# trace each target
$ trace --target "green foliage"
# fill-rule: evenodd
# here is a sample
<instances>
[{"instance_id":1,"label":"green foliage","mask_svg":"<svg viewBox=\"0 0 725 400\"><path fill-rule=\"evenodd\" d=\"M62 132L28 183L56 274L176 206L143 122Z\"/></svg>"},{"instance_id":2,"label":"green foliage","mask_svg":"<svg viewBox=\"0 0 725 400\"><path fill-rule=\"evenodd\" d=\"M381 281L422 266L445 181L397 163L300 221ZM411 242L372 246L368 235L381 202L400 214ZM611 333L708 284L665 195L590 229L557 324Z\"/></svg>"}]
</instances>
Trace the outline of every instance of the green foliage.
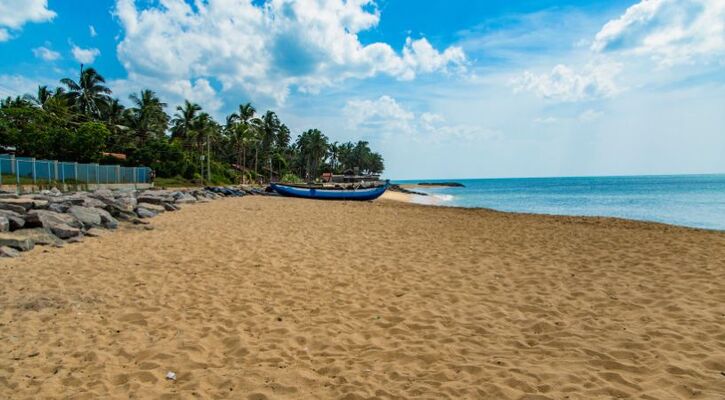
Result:
<instances>
[{"instance_id":1,"label":"green foliage","mask_svg":"<svg viewBox=\"0 0 725 400\"><path fill-rule=\"evenodd\" d=\"M302 179L296 175L292 173L287 173L282 176L280 180L281 182L292 183L303 183Z\"/></svg>"},{"instance_id":2,"label":"green foliage","mask_svg":"<svg viewBox=\"0 0 725 400\"><path fill-rule=\"evenodd\" d=\"M258 116L251 103L241 104L237 111L226 118L223 127L198 105L187 101L177 108L172 118L166 111L166 106L152 90L146 89L130 96L130 107L126 108L119 99L114 99L102 76L92 68L85 68L76 81L67 77L61 80L62 88L37 87L37 93L0 100L0 145L15 147L18 156L81 162L119 163L118 158L103 156L104 152L125 154L127 166L147 166L153 169L159 182L185 184L210 180L214 184L225 184L243 181L264 181L281 178L286 181L316 180L323 171L341 172L356 168L361 172L380 173L384 167L381 155L371 151L367 142L331 144L326 135L316 129L307 130L293 141L290 130L272 110ZM202 162L201 156L210 158Z\"/></svg>"}]
</instances>

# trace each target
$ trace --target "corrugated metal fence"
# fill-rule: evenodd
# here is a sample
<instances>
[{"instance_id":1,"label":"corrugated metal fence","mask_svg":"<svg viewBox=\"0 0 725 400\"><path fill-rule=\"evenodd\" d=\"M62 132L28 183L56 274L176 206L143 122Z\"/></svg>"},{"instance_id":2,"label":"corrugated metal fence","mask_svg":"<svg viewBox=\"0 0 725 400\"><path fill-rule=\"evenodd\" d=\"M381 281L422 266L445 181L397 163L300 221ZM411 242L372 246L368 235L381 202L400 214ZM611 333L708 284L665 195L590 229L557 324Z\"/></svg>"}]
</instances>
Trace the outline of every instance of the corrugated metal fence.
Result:
<instances>
[{"instance_id":1,"label":"corrugated metal fence","mask_svg":"<svg viewBox=\"0 0 725 400\"><path fill-rule=\"evenodd\" d=\"M34 158L18 157L8 154L0 154L0 184L48 184L54 183L71 184L130 184L151 183L151 169L147 167L124 167L117 165L84 164L73 162L63 162L52 160L38 160Z\"/></svg>"}]
</instances>

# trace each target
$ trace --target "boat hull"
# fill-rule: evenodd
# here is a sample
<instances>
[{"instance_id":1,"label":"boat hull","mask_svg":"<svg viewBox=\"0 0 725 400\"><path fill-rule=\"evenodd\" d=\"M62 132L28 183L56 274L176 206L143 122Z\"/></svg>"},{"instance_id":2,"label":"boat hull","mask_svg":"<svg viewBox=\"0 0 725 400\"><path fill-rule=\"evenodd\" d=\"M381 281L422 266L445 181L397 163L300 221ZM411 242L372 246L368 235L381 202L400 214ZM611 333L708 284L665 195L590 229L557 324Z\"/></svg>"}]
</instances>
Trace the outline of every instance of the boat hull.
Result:
<instances>
[{"instance_id":1,"label":"boat hull","mask_svg":"<svg viewBox=\"0 0 725 400\"><path fill-rule=\"evenodd\" d=\"M271 186L276 192L283 196L302 198L328 200L351 200L364 201L378 199L387 189L389 184L373 188L365 188L349 190L336 190L320 188L306 188L273 183Z\"/></svg>"}]
</instances>

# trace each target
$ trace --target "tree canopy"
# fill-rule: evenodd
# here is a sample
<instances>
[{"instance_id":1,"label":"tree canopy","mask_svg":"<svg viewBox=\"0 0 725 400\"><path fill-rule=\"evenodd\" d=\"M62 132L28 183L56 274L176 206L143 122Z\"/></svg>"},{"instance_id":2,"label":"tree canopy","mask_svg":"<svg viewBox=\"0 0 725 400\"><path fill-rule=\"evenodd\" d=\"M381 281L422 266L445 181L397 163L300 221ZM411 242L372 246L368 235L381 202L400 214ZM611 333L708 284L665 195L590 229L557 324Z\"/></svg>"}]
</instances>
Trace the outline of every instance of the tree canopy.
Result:
<instances>
[{"instance_id":1,"label":"tree canopy","mask_svg":"<svg viewBox=\"0 0 725 400\"><path fill-rule=\"evenodd\" d=\"M202 168L215 182L266 181L292 176L311 181L318 179L323 172L341 173L346 170L355 170L364 173L381 173L384 169L383 158L364 141L341 143L333 142L318 129L307 129L294 139L291 131L271 109L259 114L251 103L243 103L220 124L200 106L188 100L176 107L173 116L167 113L167 106L152 89L144 89L129 96L127 108L120 99L114 97L103 76L92 68L81 69L77 80L69 78L60 79L60 87L39 86L35 93L0 100L0 146L14 147L16 155L64 161L118 163L133 166L145 165L154 169L158 177L201 178ZM103 157L109 152L126 154L125 161Z\"/></svg>"}]
</instances>

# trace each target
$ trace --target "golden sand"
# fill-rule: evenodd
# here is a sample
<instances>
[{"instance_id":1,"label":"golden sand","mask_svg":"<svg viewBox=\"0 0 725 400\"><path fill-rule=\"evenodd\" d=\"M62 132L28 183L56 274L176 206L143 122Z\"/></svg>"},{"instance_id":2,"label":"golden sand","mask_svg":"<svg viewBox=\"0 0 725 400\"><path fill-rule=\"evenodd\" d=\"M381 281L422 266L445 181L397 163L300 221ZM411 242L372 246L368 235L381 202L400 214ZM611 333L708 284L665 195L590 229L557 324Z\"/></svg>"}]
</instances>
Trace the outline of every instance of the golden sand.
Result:
<instances>
[{"instance_id":1,"label":"golden sand","mask_svg":"<svg viewBox=\"0 0 725 400\"><path fill-rule=\"evenodd\" d=\"M384 201L353 203L246 197L195 205L154 218L152 231L130 228L59 249L38 248L16 260L0 260L3 281L0 299L0 399L63 398L404 399L725 399L725 234L611 219L534 216L414 205ZM168 370L177 373L176 381L164 379Z\"/></svg>"}]
</instances>

